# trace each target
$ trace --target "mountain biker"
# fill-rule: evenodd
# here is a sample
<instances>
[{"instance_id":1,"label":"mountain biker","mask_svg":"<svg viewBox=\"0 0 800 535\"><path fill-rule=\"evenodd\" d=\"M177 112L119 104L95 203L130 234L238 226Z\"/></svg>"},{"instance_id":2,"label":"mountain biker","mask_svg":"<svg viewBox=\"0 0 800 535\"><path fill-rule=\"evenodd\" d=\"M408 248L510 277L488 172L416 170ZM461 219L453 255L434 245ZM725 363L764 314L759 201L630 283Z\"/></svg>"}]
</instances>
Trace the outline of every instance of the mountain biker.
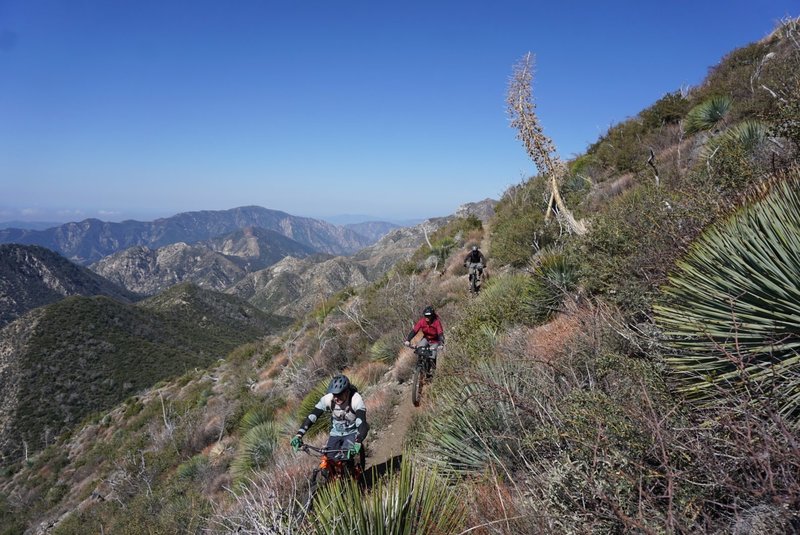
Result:
<instances>
[{"instance_id":1,"label":"mountain biker","mask_svg":"<svg viewBox=\"0 0 800 535\"><path fill-rule=\"evenodd\" d=\"M486 261L484 256L477 246L473 246L471 251L466 255L464 262L464 266L469 268L470 281L473 275L477 274L481 278L483 274L483 270L486 266Z\"/></svg>"},{"instance_id":2,"label":"mountain biker","mask_svg":"<svg viewBox=\"0 0 800 535\"><path fill-rule=\"evenodd\" d=\"M415 324L403 344L409 346L412 339L421 331L423 335L423 342L431 345L433 361L433 367L435 368L436 359L439 350L444 348L444 335L442 323L435 311L434 307L429 305L423 311L423 316Z\"/></svg>"},{"instance_id":3,"label":"mountain biker","mask_svg":"<svg viewBox=\"0 0 800 535\"><path fill-rule=\"evenodd\" d=\"M368 432L369 426L366 420L366 406L362 397L354 385L352 385L347 376L339 374L333 377L328 387L326 394L322 396L311 412L306 418L295 436L291 441L292 448L297 451L302 443L302 439L307 431L325 411L332 411L332 425L326 449L331 450L346 450L348 459L360 456L359 462L363 469L365 461L365 457L362 443Z\"/></svg>"}]
</instances>

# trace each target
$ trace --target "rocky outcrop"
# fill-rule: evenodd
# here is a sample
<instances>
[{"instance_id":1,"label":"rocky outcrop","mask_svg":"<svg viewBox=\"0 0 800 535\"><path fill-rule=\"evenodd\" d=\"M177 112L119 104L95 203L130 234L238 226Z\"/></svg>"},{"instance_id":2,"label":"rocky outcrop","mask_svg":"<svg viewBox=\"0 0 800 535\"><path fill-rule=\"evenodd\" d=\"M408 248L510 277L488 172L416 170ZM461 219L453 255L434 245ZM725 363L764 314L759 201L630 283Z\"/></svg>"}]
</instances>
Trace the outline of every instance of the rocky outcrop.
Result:
<instances>
[{"instance_id":1,"label":"rocky outcrop","mask_svg":"<svg viewBox=\"0 0 800 535\"><path fill-rule=\"evenodd\" d=\"M481 220L485 224L494 216L495 208L498 203L496 200L488 198L481 201L463 204L457 209L454 215L457 217L465 218L469 216L474 216Z\"/></svg>"},{"instance_id":2,"label":"rocky outcrop","mask_svg":"<svg viewBox=\"0 0 800 535\"><path fill-rule=\"evenodd\" d=\"M244 299L261 309L285 316L298 317L310 311L318 304L335 293L348 287L362 286L370 282L366 267L346 257L337 257L325 259L315 258L300 259L287 257L271 267L249 275L227 291Z\"/></svg>"},{"instance_id":3,"label":"rocky outcrop","mask_svg":"<svg viewBox=\"0 0 800 535\"><path fill-rule=\"evenodd\" d=\"M221 291L245 276L247 271L232 259L214 251L205 246L192 246L185 243L176 243L154 250L140 245L109 256L90 266L92 270L106 278L128 289L144 295L153 295L174 285L184 282L193 282L202 287Z\"/></svg>"},{"instance_id":4,"label":"rocky outcrop","mask_svg":"<svg viewBox=\"0 0 800 535\"><path fill-rule=\"evenodd\" d=\"M144 246L133 247L106 257L89 267L104 277L132 291L145 295L153 295L174 285L186 282L191 282L203 288L221 291L233 285L249 273L269 266L287 256L306 257L315 252L312 248L295 241L277 232L258 228L246 228L222 237L191 245L181 242L153 250Z\"/></svg>"}]
</instances>

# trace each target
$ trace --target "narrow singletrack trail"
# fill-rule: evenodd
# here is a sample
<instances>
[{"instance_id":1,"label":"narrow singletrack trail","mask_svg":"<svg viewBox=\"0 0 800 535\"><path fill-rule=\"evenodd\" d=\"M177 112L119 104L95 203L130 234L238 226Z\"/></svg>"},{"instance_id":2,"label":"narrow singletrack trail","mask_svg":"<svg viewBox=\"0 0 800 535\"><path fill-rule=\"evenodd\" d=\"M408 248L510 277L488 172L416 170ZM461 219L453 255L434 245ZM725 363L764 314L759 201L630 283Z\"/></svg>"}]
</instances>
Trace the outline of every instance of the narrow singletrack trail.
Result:
<instances>
[{"instance_id":1,"label":"narrow singletrack trail","mask_svg":"<svg viewBox=\"0 0 800 535\"><path fill-rule=\"evenodd\" d=\"M367 467L380 465L402 455L406 434L415 413L422 409L413 406L411 399L410 381L396 386L401 401L394 407L392 421L372 442L368 438L366 442L368 455Z\"/></svg>"}]
</instances>

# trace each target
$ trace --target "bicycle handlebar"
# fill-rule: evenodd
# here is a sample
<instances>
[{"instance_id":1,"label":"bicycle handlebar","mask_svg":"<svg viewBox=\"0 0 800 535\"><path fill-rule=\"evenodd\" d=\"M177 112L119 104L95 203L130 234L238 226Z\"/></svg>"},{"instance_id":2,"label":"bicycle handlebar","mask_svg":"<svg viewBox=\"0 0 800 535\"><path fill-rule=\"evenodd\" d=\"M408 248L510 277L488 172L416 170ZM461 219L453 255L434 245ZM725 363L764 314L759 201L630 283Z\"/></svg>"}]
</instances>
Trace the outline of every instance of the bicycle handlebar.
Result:
<instances>
[{"instance_id":1,"label":"bicycle handlebar","mask_svg":"<svg viewBox=\"0 0 800 535\"><path fill-rule=\"evenodd\" d=\"M309 450L325 455L333 453L345 453L351 450L347 449L336 449L320 448L301 442L299 449L309 454Z\"/></svg>"}]
</instances>

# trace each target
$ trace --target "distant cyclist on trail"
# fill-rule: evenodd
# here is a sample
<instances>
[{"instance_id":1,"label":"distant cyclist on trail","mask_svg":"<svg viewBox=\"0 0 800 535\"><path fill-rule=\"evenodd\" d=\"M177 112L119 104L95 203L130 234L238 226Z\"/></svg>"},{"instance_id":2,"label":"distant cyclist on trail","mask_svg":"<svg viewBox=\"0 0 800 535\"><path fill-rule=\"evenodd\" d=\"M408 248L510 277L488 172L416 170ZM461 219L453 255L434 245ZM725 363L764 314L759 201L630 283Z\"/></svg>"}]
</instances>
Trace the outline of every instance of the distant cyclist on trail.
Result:
<instances>
[{"instance_id":1,"label":"distant cyclist on trail","mask_svg":"<svg viewBox=\"0 0 800 535\"><path fill-rule=\"evenodd\" d=\"M433 307L429 305L423 311L423 316L415 324L404 342L405 346L410 346L411 340L421 331L423 334L422 344L430 344L433 354L433 358L436 358L438 351L444 347L444 334L442 324Z\"/></svg>"},{"instance_id":2,"label":"distant cyclist on trail","mask_svg":"<svg viewBox=\"0 0 800 535\"><path fill-rule=\"evenodd\" d=\"M486 261L484 256L477 246L473 246L471 251L466 255L464 262L464 266L469 268L469 272L470 276L477 274L482 277L484 268L486 267Z\"/></svg>"},{"instance_id":3,"label":"distant cyclist on trail","mask_svg":"<svg viewBox=\"0 0 800 535\"><path fill-rule=\"evenodd\" d=\"M362 444L369 430L369 426L366 420L366 406L362 397L354 386L345 375L337 375L331 380L326 394L322 396L312 411L306 418L295 436L291 441L292 448L296 451L300 448L303 436L325 411L332 411L332 427L326 449L347 451L349 459L360 455L360 463L363 467L365 459Z\"/></svg>"}]
</instances>

